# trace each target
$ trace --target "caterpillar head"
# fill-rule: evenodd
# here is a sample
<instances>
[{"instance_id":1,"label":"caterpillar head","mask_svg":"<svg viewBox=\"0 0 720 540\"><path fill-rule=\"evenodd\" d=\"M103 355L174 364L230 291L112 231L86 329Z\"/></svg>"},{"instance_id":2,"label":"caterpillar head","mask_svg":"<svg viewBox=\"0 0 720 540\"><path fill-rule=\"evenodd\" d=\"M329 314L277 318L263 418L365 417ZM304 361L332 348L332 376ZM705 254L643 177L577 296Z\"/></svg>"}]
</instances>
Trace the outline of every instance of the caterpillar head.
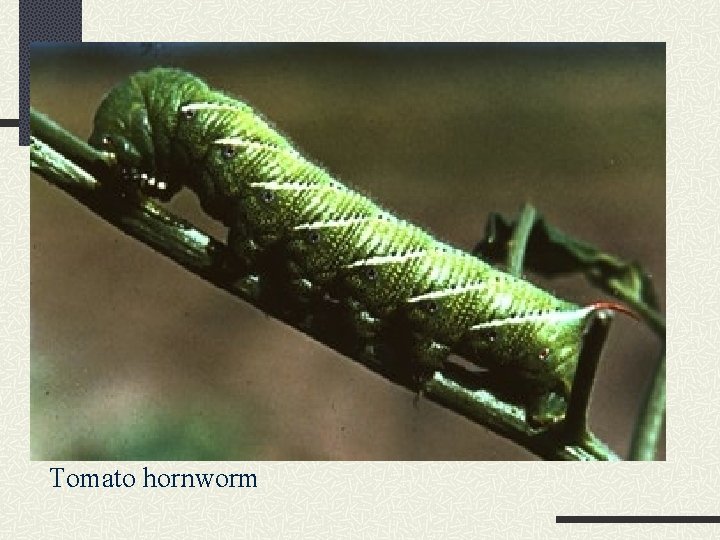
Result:
<instances>
[{"instance_id":1,"label":"caterpillar head","mask_svg":"<svg viewBox=\"0 0 720 540\"><path fill-rule=\"evenodd\" d=\"M187 169L187 164L173 149L174 135L177 123L178 112L182 103L207 93L207 86L194 76L179 70L167 68L156 68L147 72L137 73L112 89L104 98L95 115L94 128L89 140L91 145L113 153L116 158L119 174L126 181L132 182L148 195L168 200L183 187L183 174Z\"/></svg>"},{"instance_id":2,"label":"caterpillar head","mask_svg":"<svg viewBox=\"0 0 720 540\"><path fill-rule=\"evenodd\" d=\"M94 121L94 129L89 140L90 144L98 148L111 152L115 155L119 173L125 181L131 181L145 191L157 191L151 194L169 199L166 193L169 182L156 178L157 170L155 159L155 151L148 111L143 98L142 89L136 76L112 89L104 99L96 113Z\"/></svg>"}]
</instances>

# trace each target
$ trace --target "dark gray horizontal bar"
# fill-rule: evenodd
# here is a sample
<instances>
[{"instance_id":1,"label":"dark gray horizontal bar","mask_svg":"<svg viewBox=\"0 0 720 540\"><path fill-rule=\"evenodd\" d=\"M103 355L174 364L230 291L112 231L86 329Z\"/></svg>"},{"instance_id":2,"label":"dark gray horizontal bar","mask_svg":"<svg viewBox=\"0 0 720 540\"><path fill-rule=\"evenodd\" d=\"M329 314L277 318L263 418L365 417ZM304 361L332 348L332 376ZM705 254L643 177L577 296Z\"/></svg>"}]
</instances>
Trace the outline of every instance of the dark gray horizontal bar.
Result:
<instances>
[{"instance_id":1,"label":"dark gray horizontal bar","mask_svg":"<svg viewBox=\"0 0 720 540\"><path fill-rule=\"evenodd\" d=\"M697 515L679 516L628 516L619 515L615 516L556 516L556 523L675 523L679 524L688 523L720 523L720 516L701 516Z\"/></svg>"},{"instance_id":2,"label":"dark gray horizontal bar","mask_svg":"<svg viewBox=\"0 0 720 540\"><path fill-rule=\"evenodd\" d=\"M19 119L0 119L0 127L15 127L15 128L19 127Z\"/></svg>"}]
</instances>

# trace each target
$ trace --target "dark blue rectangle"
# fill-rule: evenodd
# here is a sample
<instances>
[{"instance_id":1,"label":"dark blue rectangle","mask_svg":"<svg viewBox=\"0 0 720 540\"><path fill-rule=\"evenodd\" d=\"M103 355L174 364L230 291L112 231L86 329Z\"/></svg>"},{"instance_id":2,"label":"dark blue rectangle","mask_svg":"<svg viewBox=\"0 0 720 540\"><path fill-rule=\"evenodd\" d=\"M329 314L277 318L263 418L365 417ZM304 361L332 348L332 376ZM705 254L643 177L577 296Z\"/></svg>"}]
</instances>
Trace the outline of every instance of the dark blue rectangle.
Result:
<instances>
[{"instance_id":1,"label":"dark blue rectangle","mask_svg":"<svg viewBox=\"0 0 720 540\"><path fill-rule=\"evenodd\" d=\"M82 42L82 0L20 0L19 5L19 140L20 146L28 146L30 141L29 120L30 46L32 42Z\"/></svg>"}]
</instances>

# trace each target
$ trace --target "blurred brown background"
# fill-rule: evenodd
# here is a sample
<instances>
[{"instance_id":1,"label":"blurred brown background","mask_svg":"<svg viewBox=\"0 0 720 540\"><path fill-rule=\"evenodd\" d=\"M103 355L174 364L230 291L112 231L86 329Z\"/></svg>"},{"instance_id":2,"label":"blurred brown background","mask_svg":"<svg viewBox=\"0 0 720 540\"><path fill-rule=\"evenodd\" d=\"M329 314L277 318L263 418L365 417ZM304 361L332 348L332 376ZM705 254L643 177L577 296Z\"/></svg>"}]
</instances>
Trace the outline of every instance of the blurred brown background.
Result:
<instances>
[{"instance_id":1,"label":"blurred brown background","mask_svg":"<svg viewBox=\"0 0 720 540\"><path fill-rule=\"evenodd\" d=\"M553 224L612 253L640 261L653 276L663 306L665 294L665 44L561 45L133 45L40 46L32 53L31 104L83 138L89 136L93 114L104 93L132 72L158 65L174 65L193 71L215 88L226 90L252 103L312 157L342 179L453 244L470 250L482 236L488 212L515 213L524 201L532 202ZM413 407L413 395L206 283L113 228L34 174L31 179L31 446L33 459L423 459L522 460L535 458L517 446L427 400ZM604 354L591 407L591 427L616 451L626 456L635 417L660 347L650 332L640 324L618 316ZM203 216L193 194L181 193L170 206L220 237L224 230ZM543 285L581 303L604 297L576 278Z\"/></svg>"}]
</instances>

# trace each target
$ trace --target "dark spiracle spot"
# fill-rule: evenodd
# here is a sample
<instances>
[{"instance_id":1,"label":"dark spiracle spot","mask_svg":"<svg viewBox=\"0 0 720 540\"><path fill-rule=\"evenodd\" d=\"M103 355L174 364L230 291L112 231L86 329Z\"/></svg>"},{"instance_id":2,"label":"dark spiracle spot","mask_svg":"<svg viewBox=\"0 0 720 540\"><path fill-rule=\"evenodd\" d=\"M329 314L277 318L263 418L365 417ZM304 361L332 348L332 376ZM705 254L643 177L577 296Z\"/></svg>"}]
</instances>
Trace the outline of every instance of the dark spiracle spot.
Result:
<instances>
[{"instance_id":1,"label":"dark spiracle spot","mask_svg":"<svg viewBox=\"0 0 720 540\"><path fill-rule=\"evenodd\" d=\"M309 235L308 236L309 241L314 244L318 242L319 242L320 238L319 232L315 231L311 231Z\"/></svg>"},{"instance_id":2,"label":"dark spiracle spot","mask_svg":"<svg viewBox=\"0 0 720 540\"><path fill-rule=\"evenodd\" d=\"M113 138L109 135L104 135L101 140L101 144L104 146L108 147L112 145L113 143Z\"/></svg>"},{"instance_id":3,"label":"dark spiracle spot","mask_svg":"<svg viewBox=\"0 0 720 540\"><path fill-rule=\"evenodd\" d=\"M264 202L272 202L274 199L274 193L271 191L267 190L262 192L261 197Z\"/></svg>"},{"instance_id":4,"label":"dark spiracle spot","mask_svg":"<svg viewBox=\"0 0 720 540\"><path fill-rule=\"evenodd\" d=\"M496 331L494 330L492 330L488 333L487 338L490 343L497 341L498 337L498 335Z\"/></svg>"},{"instance_id":5,"label":"dark spiracle spot","mask_svg":"<svg viewBox=\"0 0 720 540\"><path fill-rule=\"evenodd\" d=\"M541 350L539 354L539 359L542 360L546 360L548 357L550 353L550 349L546 347Z\"/></svg>"},{"instance_id":6,"label":"dark spiracle spot","mask_svg":"<svg viewBox=\"0 0 720 540\"><path fill-rule=\"evenodd\" d=\"M375 268L371 267L367 269L366 274L367 278L371 280L375 280L377 277L377 271Z\"/></svg>"},{"instance_id":7,"label":"dark spiracle spot","mask_svg":"<svg viewBox=\"0 0 720 540\"><path fill-rule=\"evenodd\" d=\"M432 301L427 304L427 311L432 314L436 313L438 309L438 306L436 302Z\"/></svg>"},{"instance_id":8,"label":"dark spiracle spot","mask_svg":"<svg viewBox=\"0 0 720 540\"><path fill-rule=\"evenodd\" d=\"M235 146L227 145L222 148L222 157L226 159L230 159L231 158L235 155L236 151L236 150Z\"/></svg>"},{"instance_id":9,"label":"dark spiracle spot","mask_svg":"<svg viewBox=\"0 0 720 540\"><path fill-rule=\"evenodd\" d=\"M180 109L182 117L188 120L191 119L195 116L195 111L191 109L184 109L182 106Z\"/></svg>"}]
</instances>

